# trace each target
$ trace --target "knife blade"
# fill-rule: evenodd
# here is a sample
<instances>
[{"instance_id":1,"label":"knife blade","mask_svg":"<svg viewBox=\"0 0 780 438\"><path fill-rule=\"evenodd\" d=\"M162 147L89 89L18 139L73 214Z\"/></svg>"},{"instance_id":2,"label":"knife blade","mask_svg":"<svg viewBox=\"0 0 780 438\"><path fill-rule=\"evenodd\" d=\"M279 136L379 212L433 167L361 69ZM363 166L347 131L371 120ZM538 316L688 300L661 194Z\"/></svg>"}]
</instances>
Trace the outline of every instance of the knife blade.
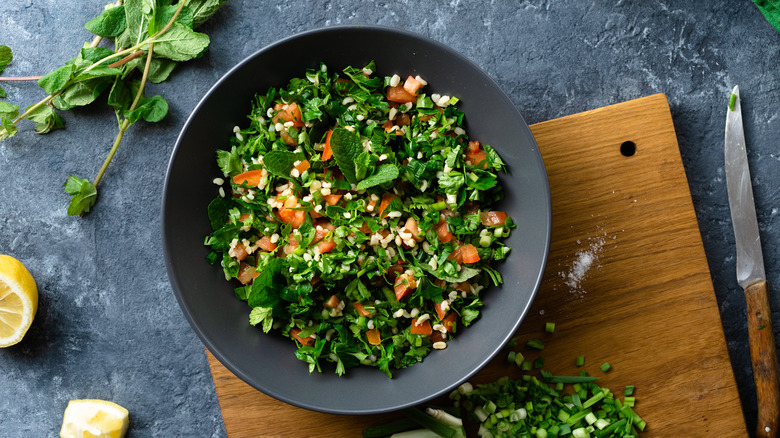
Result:
<instances>
[{"instance_id":1,"label":"knife blade","mask_svg":"<svg viewBox=\"0 0 780 438\"><path fill-rule=\"evenodd\" d=\"M775 437L780 425L780 374L769 305L767 285L749 168L747 159L746 146L743 126L739 88L735 86L729 98L725 131L725 168L728 196L736 244L737 266L737 281L744 290L747 307L748 330L751 360L756 387L758 411L756 436L761 437Z\"/></svg>"}]
</instances>

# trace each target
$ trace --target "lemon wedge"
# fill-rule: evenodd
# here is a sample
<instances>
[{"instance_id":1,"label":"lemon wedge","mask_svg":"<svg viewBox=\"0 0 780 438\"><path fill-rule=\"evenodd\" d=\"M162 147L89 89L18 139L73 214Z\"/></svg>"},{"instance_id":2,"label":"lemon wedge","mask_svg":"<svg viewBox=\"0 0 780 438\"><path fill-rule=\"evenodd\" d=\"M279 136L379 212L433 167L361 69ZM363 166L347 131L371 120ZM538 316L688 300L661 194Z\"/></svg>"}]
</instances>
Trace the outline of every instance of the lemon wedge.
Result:
<instances>
[{"instance_id":1,"label":"lemon wedge","mask_svg":"<svg viewBox=\"0 0 780 438\"><path fill-rule=\"evenodd\" d=\"M129 413L127 409L115 403L103 400L93 399L70 400L65 411L60 436L62 438L123 438L127 431L129 423Z\"/></svg>"},{"instance_id":2,"label":"lemon wedge","mask_svg":"<svg viewBox=\"0 0 780 438\"><path fill-rule=\"evenodd\" d=\"M19 260L7 255L0 255L0 347L6 347L16 344L21 341L31 325L37 310L38 296L36 284L31 274Z\"/></svg>"}]
</instances>

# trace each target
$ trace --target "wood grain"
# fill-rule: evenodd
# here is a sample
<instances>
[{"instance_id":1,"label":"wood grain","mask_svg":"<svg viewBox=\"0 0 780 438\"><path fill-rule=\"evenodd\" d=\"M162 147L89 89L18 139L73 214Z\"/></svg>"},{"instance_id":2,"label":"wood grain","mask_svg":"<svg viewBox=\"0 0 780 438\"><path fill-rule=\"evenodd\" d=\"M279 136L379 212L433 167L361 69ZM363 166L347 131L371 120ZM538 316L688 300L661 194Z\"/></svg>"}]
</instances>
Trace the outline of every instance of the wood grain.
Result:
<instances>
[{"instance_id":1,"label":"wood grain","mask_svg":"<svg viewBox=\"0 0 780 438\"><path fill-rule=\"evenodd\" d=\"M780 424L780 376L778 372L778 361L771 319L771 311L769 304L767 285L767 281L762 281L749 285L745 290L750 350L754 379L756 385L758 412L756 437L773 438L777 435Z\"/></svg>"},{"instance_id":2,"label":"wood grain","mask_svg":"<svg viewBox=\"0 0 780 438\"><path fill-rule=\"evenodd\" d=\"M517 334L523 341L536 337L547 344L542 352L518 347L531 360L544 354L546 370L561 374L578 373L573 361L579 355L585 355L585 369L600 379L600 384L621 395L625 385L636 385L636 411L648 422L645 437L698 436L742 437L747 434L709 272L666 97L660 94L533 125L532 129L548 170L553 204L553 231L551 252L541 291ZM286 405L255 390L231 374L209 352L208 356L228 437L303 436L332 437L359 436L364 427L389 421L398 414L351 417L321 414ZM499 358L477 375L473 382L486 382L504 375L519 377L518 369ZM544 322L556 322L555 334L544 333ZM620 152L625 141L628 150L633 143L636 153L627 157ZM614 367L606 374L598 366L607 361Z\"/></svg>"}]
</instances>

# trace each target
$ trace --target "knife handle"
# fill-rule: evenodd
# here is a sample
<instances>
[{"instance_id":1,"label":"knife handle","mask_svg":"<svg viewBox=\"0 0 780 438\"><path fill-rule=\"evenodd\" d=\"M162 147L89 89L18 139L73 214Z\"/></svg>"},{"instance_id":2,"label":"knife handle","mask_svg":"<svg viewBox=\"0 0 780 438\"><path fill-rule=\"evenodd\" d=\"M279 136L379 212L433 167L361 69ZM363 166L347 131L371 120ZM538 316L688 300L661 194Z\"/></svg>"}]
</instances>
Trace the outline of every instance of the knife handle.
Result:
<instances>
[{"instance_id":1,"label":"knife handle","mask_svg":"<svg viewBox=\"0 0 780 438\"><path fill-rule=\"evenodd\" d=\"M780 423L780 374L774 334L772 327L766 281L761 281L748 286L745 290L750 351L757 396L758 413L757 426L757 437L776 437Z\"/></svg>"}]
</instances>

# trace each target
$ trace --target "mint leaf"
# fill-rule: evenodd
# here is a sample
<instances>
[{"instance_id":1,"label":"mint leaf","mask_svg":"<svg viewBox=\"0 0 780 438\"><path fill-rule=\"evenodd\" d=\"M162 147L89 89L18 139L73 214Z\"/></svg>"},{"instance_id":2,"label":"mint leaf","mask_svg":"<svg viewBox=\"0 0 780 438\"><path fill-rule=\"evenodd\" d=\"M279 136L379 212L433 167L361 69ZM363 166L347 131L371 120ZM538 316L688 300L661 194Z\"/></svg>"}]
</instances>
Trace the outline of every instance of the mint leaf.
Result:
<instances>
[{"instance_id":1,"label":"mint leaf","mask_svg":"<svg viewBox=\"0 0 780 438\"><path fill-rule=\"evenodd\" d=\"M167 113L169 108L166 100L161 95L157 95L150 97L142 97L135 109L125 111L124 116L132 123L134 123L140 119L142 119L148 122L158 122L164 118Z\"/></svg>"},{"instance_id":2,"label":"mint leaf","mask_svg":"<svg viewBox=\"0 0 780 438\"><path fill-rule=\"evenodd\" d=\"M374 174L364 179L357 184L357 190L362 190L395 180L399 175L399 170L397 166L393 164L382 164Z\"/></svg>"},{"instance_id":3,"label":"mint leaf","mask_svg":"<svg viewBox=\"0 0 780 438\"><path fill-rule=\"evenodd\" d=\"M354 184L358 183L355 167L355 160L362 151L362 144L360 138L357 134L340 127L334 129L331 135L330 143L333 156L339 168L347 181Z\"/></svg>"},{"instance_id":4,"label":"mint leaf","mask_svg":"<svg viewBox=\"0 0 780 438\"><path fill-rule=\"evenodd\" d=\"M450 194L457 194L458 190L465 182L465 178L463 174L456 172L451 172L440 175L438 179L439 186L443 189L445 193Z\"/></svg>"},{"instance_id":5,"label":"mint leaf","mask_svg":"<svg viewBox=\"0 0 780 438\"><path fill-rule=\"evenodd\" d=\"M153 83L157 84L166 80L177 65L177 62L167 59L157 58L153 58L150 63L148 74L148 80Z\"/></svg>"},{"instance_id":6,"label":"mint leaf","mask_svg":"<svg viewBox=\"0 0 780 438\"><path fill-rule=\"evenodd\" d=\"M14 119L19 115L19 111L20 107L0 100L0 118Z\"/></svg>"},{"instance_id":7,"label":"mint leaf","mask_svg":"<svg viewBox=\"0 0 780 438\"><path fill-rule=\"evenodd\" d=\"M77 106L84 106L91 103L111 84L107 78L101 77L71 84L63 92L52 99L52 104L58 109L63 110L67 110Z\"/></svg>"},{"instance_id":8,"label":"mint leaf","mask_svg":"<svg viewBox=\"0 0 780 438\"><path fill-rule=\"evenodd\" d=\"M57 129L61 129L64 127L65 121L62 117L57 114L53 107L46 105L42 105L31 112L27 114L27 118L35 122L34 130L39 134L45 134Z\"/></svg>"},{"instance_id":9,"label":"mint leaf","mask_svg":"<svg viewBox=\"0 0 780 438\"><path fill-rule=\"evenodd\" d=\"M217 197L210 202L207 209L208 215L211 225L214 230L218 230L228 223L230 215L229 216L229 211L233 204L231 200L221 197Z\"/></svg>"},{"instance_id":10,"label":"mint leaf","mask_svg":"<svg viewBox=\"0 0 780 438\"><path fill-rule=\"evenodd\" d=\"M114 54L112 50L102 47L86 47L81 49L81 55L82 59L95 63L105 58ZM118 58L106 60L103 64L107 64L119 60Z\"/></svg>"},{"instance_id":11,"label":"mint leaf","mask_svg":"<svg viewBox=\"0 0 780 438\"><path fill-rule=\"evenodd\" d=\"M449 283L458 283L466 281L480 273L479 269L472 268L467 266L461 265L461 270L452 276L448 274L441 269L432 269L431 266L425 263L421 263L416 265L428 272L438 279L443 280Z\"/></svg>"},{"instance_id":12,"label":"mint leaf","mask_svg":"<svg viewBox=\"0 0 780 438\"><path fill-rule=\"evenodd\" d=\"M176 22L162 35L155 39L154 51L156 55L176 61L185 61L199 57L204 53L208 46L210 41L208 36L202 33L196 32L180 23Z\"/></svg>"},{"instance_id":13,"label":"mint leaf","mask_svg":"<svg viewBox=\"0 0 780 438\"><path fill-rule=\"evenodd\" d=\"M92 33L104 37L114 37L119 35L124 32L127 26L127 21L123 4L106 10L96 17L86 23L85 28Z\"/></svg>"},{"instance_id":14,"label":"mint leaf","mask_svg":"<svg viewBox=\"0 0 780 438\"><path fill-rule=\"evenodd\" d=\"M262 322L262 328L265 333L268 333L271 329L273 325L273 317L272 315L273 309L269 307L256 307L251 310L249 317L250 324L254 326Z\"/></svg>"},{"instance_id":15,"label":"mint leaf","mask_svg":"<svg viewBox=\"0 0 780 438\"><path fill-rule=\"evenodd\" d=\"M284 260L276 257L271 257L268 261L267 265L258 269L260 275L254 279L247 294L247 301L250 307L262 307L279 308L280 294L284 286L287 282L285 277L281 273L286 268L287 264Z\"/></svg>"},{"instance_id":16,"label":"mint leaf","mask_svg":"<svg viewBox=\"0 0 780 438\"><path fill-rule=\"evenodd\" d=\"M126 28L122 33L118 35L115 41L118 47L128 47L133 46L138 43L147 36L148 30L148 18L144 11L146 8L141 0L125 0L124 5L124 9L126 21Z\"/></svg>"},{"instance_id":17,"label":"mint leaf","mask_svg":"<svg viewBox=\"0 0 780 438\"><path fill-rule=\"evenodd\" d=\"M5 117L0 116L0 124L4 128L0 130L0 142L14 136L19 132L16 126L13 122L11 118Z\"/></svg>"},{"instance_id":18,"label":"mint leaf","mask_svg":"<svg viewBox=\"0 0 780 438\"><path fill-rule=\"evenodd\" d=\"M12 52L9 47L4 45L0 45L0 73L2 73L6 66L12 62L13 58Z\"/></svg>"},{"instance_id":19,"label":"mint leaf","mask_svg":"<svg viewBox=\"0 0 780 438\"><path fill-rule=\"evenodd\" d=\"M97 197L97 189L90 181L72 175L69 176L64 185L65 192L73 196L67 210L67 215L82 215L90 211L91 207L95 204Z\"/></svg>"},{"instance_id":20,"label":"mint leaf","mask_svg":"<svg viewBox=\"0 0 780 438\"><path fill-rule=\"evenodd\" d=\"M74 73L75 67L73 64L68 64L48 73L40 79L39 78L38 84L47 94L55 94L63 90Z\"/></svg>"},{"instance_id":21,"label":"mint leaf","mask_svg":"<svg viewBox=\"0 0 780 438\"><path fill-rule=\"evenodd\" d=\"M305 158L300 154L288 151L273 150L263 156L263 164L268 172L275 175L287 178L289 178L291 170L294 166L294 162Z\"/></svg>"},{"instance_id":22,"label":"mint leaf","mask_svg":"<svg viewBox=\"0 0 780 438\"><path fill-rule=\"evenodd\" d=\"M175 13L178 9L178 4L164 6L156 11L154 18L155 24L155 30L162 30L172 18ZM179 23L191 29L193 28L193 13L189 6L185 5L179 13L176 19L175 23Z\"/></svg>"},{"instance_id":23,"label":"mint leaf","mask_svg":"<svg viewBox=\"0 0 780 438\"><path fill-rule=\"evenodd\" d=\"M221 6L226 3L226 1L214 0L190 0L187 5L192 11L193 17L193 27L198 27L214 15Z\"/></svg>"},{"instance_id":24,"label":"mint leaf","mask_svg":"<svg viewBox=\"0 0 780 438\"><path fill-rule=\"evenodd\" d=\"M82 82L91 79L105 77L116 76L122 73L122 70L118 68L112 68L105 66L100 66L88 71L83 72L76 75L73 80L76 82Z\"/></svg>"}]
</instances>

